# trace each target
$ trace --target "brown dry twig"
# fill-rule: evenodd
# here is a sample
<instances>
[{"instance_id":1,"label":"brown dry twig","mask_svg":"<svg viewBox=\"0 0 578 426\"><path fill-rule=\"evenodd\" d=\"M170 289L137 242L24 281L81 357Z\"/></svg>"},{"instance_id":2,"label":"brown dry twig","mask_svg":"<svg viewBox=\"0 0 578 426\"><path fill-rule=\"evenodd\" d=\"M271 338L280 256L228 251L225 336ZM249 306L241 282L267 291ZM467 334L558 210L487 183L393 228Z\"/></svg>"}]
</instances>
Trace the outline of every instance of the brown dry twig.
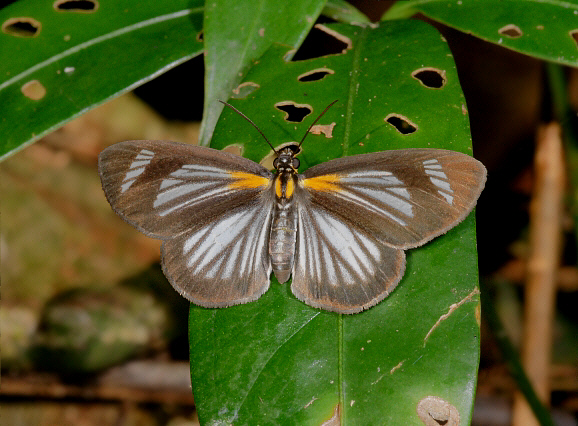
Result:
<instances>
[{"instance_id":1,"label":"brown dry twig","mask_svg":"<svg viewBox=\"0 0 578 426\"><path fill-rule=\"evenodd\" d=\"M537 137L535 160L535 186L530 208L530 254L527 267L525 314L522 354L522 360L528 376L534 387L538 396L544 404L549 404L550 398L549 373L551 357L552 327L555 305L556 274L560 258L562 206L565 183L565 168L560 127L556 122L540 127ZM517 394L515 399L513 425L518 426L538 425L533 413L521 394Z\"/></svg>"}]
</instances>

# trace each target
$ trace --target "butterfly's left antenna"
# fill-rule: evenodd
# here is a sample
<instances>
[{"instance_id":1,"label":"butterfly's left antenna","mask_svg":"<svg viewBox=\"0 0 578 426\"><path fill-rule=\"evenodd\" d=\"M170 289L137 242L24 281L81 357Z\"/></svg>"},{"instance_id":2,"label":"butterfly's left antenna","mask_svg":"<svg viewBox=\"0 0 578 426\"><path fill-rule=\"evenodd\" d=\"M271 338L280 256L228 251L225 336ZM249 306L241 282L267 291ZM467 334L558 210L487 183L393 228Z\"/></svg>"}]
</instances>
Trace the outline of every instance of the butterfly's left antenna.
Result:
<instances>
[{"instance_id":1,"label":"butterfly's left antenna","mask_svg":"<svg viewBox=\"0 0 578 426\"><path fill-rule=\"evenodd\" d=\"M236 108L228 103L224 101L220 100L217 100L226 106L230 108L237 113L247 120L250 124L251 123L262 136L273 150L277 155L278 153L261 130L258 127L255 123L244 114Z\"/></svg>"},{"instance_id":2,"label":"butterfly's left antenna","mask_svg":"<svg viewBox=\"0 0 578 426\"><path fill-rule=\"evenodd\" d=\"M302 144L304 140L309 133L312 128L327 111L331 106L335 104L338 100L335 100L329 104L323 111L315 120L310 126L303 137L298 146L300 147Z\"/></svg>"}]
</instances>

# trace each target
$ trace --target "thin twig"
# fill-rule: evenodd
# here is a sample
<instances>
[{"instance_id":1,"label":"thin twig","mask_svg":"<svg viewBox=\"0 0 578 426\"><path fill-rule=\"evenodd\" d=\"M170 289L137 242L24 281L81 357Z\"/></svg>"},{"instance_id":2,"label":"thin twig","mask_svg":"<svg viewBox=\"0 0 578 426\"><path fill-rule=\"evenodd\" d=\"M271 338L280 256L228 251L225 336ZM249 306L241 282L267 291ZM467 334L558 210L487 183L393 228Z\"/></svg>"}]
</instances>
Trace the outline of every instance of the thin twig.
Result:
<instances>
[{"instance_id":1,"label":"thin twig","mask_svg":"<svg viewBox=\"0 0 578 426\"><path fill-rule=\"evenodd\" d=\"M549 372L551 359L552 329L555 306L556 274L559 265L561 237L561 223L565 177L565 168L560 127L556 122L539 128L536 146L535 163L535 186L530 208L530 256L528 260L525 303L525 318L522 351L523 364L539 398L544 404L549 404L550 396ZM515 397L513 426L530 426L539 424L523 396L519 394Z\"/></svg>"}]
</instances>

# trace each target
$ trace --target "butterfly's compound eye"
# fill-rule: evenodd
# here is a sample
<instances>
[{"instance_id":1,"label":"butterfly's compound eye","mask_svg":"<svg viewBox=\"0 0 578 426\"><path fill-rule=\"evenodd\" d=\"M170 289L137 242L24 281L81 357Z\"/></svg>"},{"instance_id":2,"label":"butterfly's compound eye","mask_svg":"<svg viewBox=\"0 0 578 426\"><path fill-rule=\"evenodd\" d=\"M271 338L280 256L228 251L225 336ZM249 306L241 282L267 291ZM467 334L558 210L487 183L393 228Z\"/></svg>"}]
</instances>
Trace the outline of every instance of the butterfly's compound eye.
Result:
<instances>
[{"instance_id":1,"label":"butterfly's compound eye","mask_svg":"<svg viewBox=\"0 0 578 426\"><path fill-rule=\"evenodd\" d=\"M278 160L280 159L276 158L275 158L273 162L273 165L274 169L278 169L278 165L279 161Z\"/></svg>"},{"instance_id":2,"label":"butterfly's compound eye","mask_svg":"<svg viewBox=\"0 0 578 426\"><path fill-rule=\"evenodd\" d=\"M299 159L295 158L293 158L292 161L292 166L294 169L298 169L300 165L300 163Z\"/></svg>"}]
</instances>

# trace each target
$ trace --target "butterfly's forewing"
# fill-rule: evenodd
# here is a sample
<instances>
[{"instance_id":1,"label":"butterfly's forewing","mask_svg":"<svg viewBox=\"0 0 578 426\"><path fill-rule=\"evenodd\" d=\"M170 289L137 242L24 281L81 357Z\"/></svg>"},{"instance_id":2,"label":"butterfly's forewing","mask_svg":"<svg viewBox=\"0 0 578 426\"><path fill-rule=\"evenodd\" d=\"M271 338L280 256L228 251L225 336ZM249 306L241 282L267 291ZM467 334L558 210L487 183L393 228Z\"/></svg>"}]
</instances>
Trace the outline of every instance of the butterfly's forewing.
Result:
<instances>
[{"instance_id":1,"label":"butterfly's forewing","mask_svg":"<svg viewBox=\"0 0 578 426\"><path fill-rule=\"evenodd\" d=\"M261 165L244 158L213 149L166 141L128 141L116 144L104 150L99 156L99 171L105 195L116 213L147 235L157 238L170 238L191 228L219 218L225 213L254 199L259 199L272 174Z\"/></svg>"},{"instance_id":2,"label":"butterfly's forewing","mask_svg":"<svg viewBox=\"0 0 578 426\"><path fill-rule=\"evenodd\" d=\"M300 178L297 193L300 215L296 260L292 289L295 295L309 304L338 312L353 313L373 306L389 294L400 280L404 270L403 249L419 246L445 232L464 219L473 208L485 184L486 170L481 163L467 155L451 151L427 149L409 149L358 155L326 162L307 170ZM313 252L319 253L316 259Z\"/></svg>"},{"instance_id":3,"label":"butterfly's forewing","mask_svg":"<svg viewBox=\"0 0 578 426\"><path fill-rule=\"evenodd\" d=\"M347 157L320 164L309 169L304 174L304 185L308 189L313 202L360 226L380 240L396 248L405 249L419 246L444 233L464 219L473 208L484 186L486 178L486 169L480 162L467 155L453 151L430 149L406 149L380 152Z\"/></svg>"},{"instance_id":4,"label":"butterfly's forewing","mask_svg":"<svg viewBox=\"0 0 578 426\"><path fill-rule=\"evenodd\" d=\"M204 307L222 307L255 300L267 290L269 284L270 262L267 250L273 198L270 188L272 174L260 165L244 158L212 149L165 141L129 141L110 146L99 155L99 170L104 191L113 209L124 219L147 235L163 240L163 269L172 285L186 298Z\"/></svg>"}]
</instances>

